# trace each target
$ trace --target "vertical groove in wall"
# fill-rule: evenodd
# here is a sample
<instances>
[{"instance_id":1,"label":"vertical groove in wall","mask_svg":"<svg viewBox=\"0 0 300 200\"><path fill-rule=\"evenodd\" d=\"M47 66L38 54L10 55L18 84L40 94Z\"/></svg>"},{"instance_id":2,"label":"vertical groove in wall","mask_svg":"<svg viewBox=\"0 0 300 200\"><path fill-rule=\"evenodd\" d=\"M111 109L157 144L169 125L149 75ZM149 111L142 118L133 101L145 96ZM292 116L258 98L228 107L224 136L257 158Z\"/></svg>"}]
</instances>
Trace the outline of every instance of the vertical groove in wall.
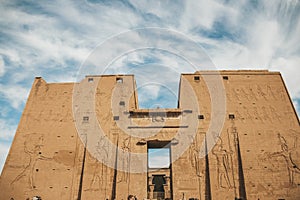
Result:
<instances>
[{"instance_id":1,"label":"vertical groove in wall","mask_svg":"<svg viewBox=\"0 0 300 200\"><path fill-rule=\"evenodd\" d=\"M76 199L81 200L82 191L83 183L84 170L86 155L86 145L84 148L84 153L83 157L82 166L80 178L79 188L78 193L78 198Z\"/></svg>"},{"instance_id":2,"label":"vertical groove in wall","mask_svg":"<svg viewBox=\"0 0 300 200\"><path fill-rule=\"evenodd\" d=\"M211 189L210 180L209 165L209 161L207 147L207 140L205 135L205 155L206 153L205 160L205 200L211 200Z\"/></svg>"},{"instance_id":3,"label":"vertical groove in wall","mask_svg":"<svg viewBox=\"0 0 300 200\"><path fill-rule=\"evenodd\" d=\"M128 173L127 171L128 175L128 179L127 190L127 195L126 195L127 197L130 193L130 185L131 171L131 164L130 166L131 160L131 153L129 153L128 157L129 155L128 164ZM131 137L130 135L130 140L128 141L130 141L129 145L129 149L133 148L131 146Z\"/></svg>"},{"instance_id":4,"label":"vertical groove in wall","mask_svg":"<svg viewBox=\"0 0 300 200\"><path fill-rule=\"evenodd\" d=\"M173 186L173 167L172 162L173 164L172 155L173 157L172 152L172 148L171 150L172 146L170 142L170 156L169 154L170 158L170 183L171 199L174 199ZM148 164L147 165L148 167Z\"/></svg>"},{"instance_id":5,"label":"vertical groove in wall","mask_svg":"<svg viewBox=\"0 0 300 200\"><path fill-rule=\"evenodd\" d=\"M116 191L117 177L118 157L118 138L117 140L116 150L115 157L115 165L114 170L113 181L112 190L111 199L114 200L116 199Z\"/></svg>"},{"instance_id":6,"label":"vertical groove in wall","mask_svg":"<svg viewBox=\"0 0 300 200\"><path fill-rule=\"evenodd\" d=\"M239 183L239 189L240 199L244 200L248 199L246 197L246 193L244 177L242 162L242 158L241 156L239 140L238 133L237 134L237 149L238 163L238 167Z\"/></svg>"}]
</instances>

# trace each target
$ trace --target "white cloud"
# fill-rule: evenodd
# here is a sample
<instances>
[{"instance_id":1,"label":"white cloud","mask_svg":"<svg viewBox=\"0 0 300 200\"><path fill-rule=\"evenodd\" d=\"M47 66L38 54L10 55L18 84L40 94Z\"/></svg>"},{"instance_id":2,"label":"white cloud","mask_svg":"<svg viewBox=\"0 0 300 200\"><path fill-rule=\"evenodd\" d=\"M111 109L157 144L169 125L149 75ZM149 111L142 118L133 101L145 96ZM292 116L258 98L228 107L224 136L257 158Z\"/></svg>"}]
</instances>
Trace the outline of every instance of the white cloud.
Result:
<instances>
[{"instance_id":1,"label":"white cloud","mask_svg":"<svg viewBox=\"0 0 300 200\"><path fill-rule=\"evenodd\" d=\"M292 97L292 98L296 98L300 99L300 86L299 88L300 81L299 79L295 77L298 73L299 75L299 69L298 69L300 61L300 56L294 57L290 56L292 57L285 57L287 58L282 57L274 58L271 63L271 70L275 70L280 71L286 84L288 87L289 92Z\"/></svg>"},{"instance_id":2,"label":"white cloud","mask_svg":"<svg viewBox=\"0 0 300 200\"><path fill-rule=\"evenodd\" d=\"M202 1L187 1L184 8L185 9L183 14L181 18L180 17L181 22L180 25L182 30L189 31L194 28L198 26L201 26L205 28L210 29L212 26L216 18L219 16L221 7L219 4L214 1L206 1L200 0Z\"/></svg>"},{"instance_id":3,"label":"white cloud","mask_svg":"<svg viewBox=\"0 0 300 200\"><path fill-rule=\"evenodd\" d=\"M8 141L12 140L13 137L15 133L17 126L18 125L15 125L8 122L12 120L8 120L0 119L0 142L3 141Z\"/></svg>"},{"instance_id":4,"label":"white cloud","mask_svg":"<svg viewBox=\"0 0 300 200\"><path fill-rule=\"evenodd\" d=\"M3 59L3 56L0 55L0 77L4 75L5 71L5 63Z\"/></svg>"},{"instance_id":5,"label":"white cloud","mask_svg":"<svg viewBox=\"0 0 300 200\"><path fill-rule=\"evenodd\" d=\"M11 106L16 109L20 109L20 106L25 103L29 93L29 89L27 88L25 88L19 85L6 85L0 84L0 95L7 99Z\"/></svg>"}]
</instances>

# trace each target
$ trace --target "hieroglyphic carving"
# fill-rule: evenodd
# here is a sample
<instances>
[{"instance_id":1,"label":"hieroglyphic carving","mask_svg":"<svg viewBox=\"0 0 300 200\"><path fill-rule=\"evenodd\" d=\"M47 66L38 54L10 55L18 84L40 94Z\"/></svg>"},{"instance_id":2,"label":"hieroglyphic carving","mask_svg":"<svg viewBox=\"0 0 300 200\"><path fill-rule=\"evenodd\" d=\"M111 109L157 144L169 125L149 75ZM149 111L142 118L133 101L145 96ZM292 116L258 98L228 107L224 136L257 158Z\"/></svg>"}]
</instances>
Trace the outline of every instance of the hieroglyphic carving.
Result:
<instances>
[{"instance_id":1,"label":"hieroglyphic carving","mask_svg":"<svg viewBox=\"0 0 300 200\"><path fill-rule=\"evenodd\" d=\"M259 121L264 122L262 119L262 118L257 108L258 107L253 107L253 113L256 120Z\"/></svg>"},{"instance_id":2,"label":"hieroglyphic carving","mask_svg":"<svg viewBox=\"0 0 300 200\"><path fill-rule=\"evenodd\" d=\"M243 106L242 112L245 119L250 120L252 121L253 119L252 115L250 114L249 109L245 106Z\"/></svg>"},{"instance_id":3,"label":"hieroglyphic carving","mask_svg":"<svg viewBox=\"0 0 300 200\"><path fill-rule=\"evenodd\" d=\"M213 155L215 155L217 163L218 185L219 188L232 188L232 186L229 177L230 169L231 171L232 167L229 161L229 154L232 154L232 152L227 150L223 147L223 142L221 138L219 138L215 146L212 151Z\"/></svg>"},{"instance_id":4,"label":"hieroglyphic carving","mask_svg":"<svg viewBox=\"0 0 300 200\"><path fill-rule=\"evenodd\" d=\"M257 85L257 93L259 98L265 98L263 99L268 100L267 97L266 93L264 92L260 85Z\"/></svg>"},{"instance_id":5,"label":"hieroglyphic carving","mask_svg":"<svg viewBox=\"0 0 300 200\"><path fill-rule=\"evenodd\" d=\"M278 88L276 91L277 96L281 99L279 100L285 100L286 96L284 91L283 88Z\"/></svg>"},{"instance_id":6,"label":"hieroglyphic carving","mask_svg":"<svg viewBox=\"0 0 300 200\"><path fill-rule=\"evenodd\" d=\"M235 110L235 115L237 120L241 120L244 124L245 121L245 118L239 110Z\"/></svg>"},{"instance_id":7,"label":"hieroglyphic carving","mask_svg":"<svg viewBox=\"0 0 300 200\"><path fill-rule=\"evenodd\" d=\"M250 101L251 100L249 94L244 90L245 89L241 87L239 90L239 95L244 99Z\"/></svg>"},{"instance_id":8,"label":"hieroglyphic carving","mask_svg":"<svg viewBox=\"0 0 300 200\"><path fill-rule=\"evenodd\" d=\"M281 122L281 116L277 113L279 112L275 109L276 108L270 105L269 107L270 111L271 114L273 119L275 120L279 120L277 121Z\"/></svg>"},{"instance_id":9,"label":"hieroglyphic carving","mask_svg":"<svg viewBox=\"0 0 300 200\"><path fill-rule=\"evenodd\" d=\"M246 106L242 106L242 108L238 110L235 110L235 115L237 120L241 120L243 122L249 121L263 123L273 123L276 121L282 122L283 117L279 110L273 106L269 105L270 106L256 106L250 107ZM291 113L294 114L290 111L291 110L287 108L285 114L288 115ZM294 126L294 122L291 120L290 124Z\"/></svg>"},{"instance_id":10,"label":"hieroglyphic carving","mask_svg":"<svg viewBox=\"0 0 300 200\"><path fill-rule=\"evenodd\" d=\"M268 84L263 86L262 85L254 84L256 85L240 86L235 86L237 87L231 89L231 95L227 96L228 100L246 101L251 102L256 101L260 99L266 100L267 101L271 99L274 100L285 100L285 94L283 89L281 88L273 89L275 88L271 86L273 85Z\"/></svg>"},{"instance_id":11,"label":"hieroglyphic carving","mask_svg":"<svg viewBox=\"0 0 300 200\"><path fill-rule=\"evenodd\" d=\"M296 172L297 173L300 174L300 167L297 163L296 165L296 160L299 159L294 152L297 150L297 138L295 135L294 140L294 145L291 147L290 148L285 138L279 133L277 134L279 143L281 148L281 151L272 153L268 153L268 157L270 158L275 157L282 156L285 160L287 166L289 177L289 182L291 185L295 185L294 177Z\"/></svg>"},{"instance_id":12,"label":"hieroglyphic carving","mask_svg":"<svg viewBox=\"0 0 300 200\"><path fill-rule=\"evenodd\" d=\"M271 85L267 85L267 95L272 98L272 99L277 100L277 98L274 92L273 93L273 89Z\"/></svg>"},{"instance_id":13,"label":"hieroglyphic carving","mask_svg":"<svg viewBox=\"0 0 300 200\"><path fill-rule=\"evenodd\" d=\"M249 94L249 100L252 101L256 101L257 99L257 97L256 97L252 87L250 84L248 91L249 91L248 96Z\"/></svg>"},{"instance_id":14,"label":"hieroglyphic carving","mask_svg":"<svg viewBox=\"0 0 300 200\"><path fill-rule=\"evenodd\" d=\"M241 101L241 99L238 92L239 90L234 88L233 87L232 92L233 97L239 101Z\"/></svg>"},{"instance_id":15,"label":"hieroglyphic carving","mask_svg":"<svg viewBox=\"0 0 300 200\"><path fill-rule=\"evenodd\" d=\"M269 112L265 106L263 106L261 107L262 119L264 122L268 122L268 121L272 123L273 123L273 121L271 117L270 118L270 113Z\"/></svg>"},{"instance_id":16,"label":"hieroglyphic carving","mask_svg":"<svg viewBox=\"0 0 300 200\"><path fill-rule=\"evenodd\" d=\"M24 150L25 154L27 154L29 158L29 162L26 166L22 171L22 172L18 174L15 178L10 184L12 185L19 181L23 178L27 179L27 183L28 183L30 189L34 189L35 188L33 174L37 161L42 160L46 161L48 160L52 160L52 158L46 157L42 155L41 148L43 144L43 139L44 139L43 135L39 135L35 133L33 133L27 137L24 143Z\"/></svg>"}]
</instances>

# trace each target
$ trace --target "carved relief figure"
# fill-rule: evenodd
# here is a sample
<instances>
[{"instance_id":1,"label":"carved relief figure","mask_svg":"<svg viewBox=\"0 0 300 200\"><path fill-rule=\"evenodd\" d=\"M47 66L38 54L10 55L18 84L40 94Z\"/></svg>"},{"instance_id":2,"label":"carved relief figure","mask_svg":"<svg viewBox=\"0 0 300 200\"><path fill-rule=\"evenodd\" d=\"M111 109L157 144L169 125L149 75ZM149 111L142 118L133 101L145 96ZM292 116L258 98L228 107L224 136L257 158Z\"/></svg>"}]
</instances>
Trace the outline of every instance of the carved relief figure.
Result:
<instances>
[{"instance_id":1,"label":"carved relief figure","mask_svg":"<svg viewBox=\"0 0 300 200\"><path fill-rule=\"evenodd\" d=\"M229 171L231 168L229 161L228 155L232 153L233 152L229 152L223 147L223 143L221 138L220 137L216 144L212 151L212 152L215 156L217 161L217 165L218 181L218 187L227 188L232 188L229 177Z\"/></svg>"},{"instance_id":2,"label":"carved relief figure","mask_svg":"<svg viewBox=\"0 0 300 200\"><path fill-rule=\"evenodd\" d=\"M197 146L195 141L194 141L191 143L190 150L189 154L192 167L195 168L196 172L196 175L200 177L201 176L200 167L200 160L199 156L200 154L200 150Z\"/></svg>"},{"instance_id":3,"label":"carved relief figure","mask_svg":"<svg viewBox=\"0 0 300 200\"><path fill-rule=\"evenodd\" d=\"M118 178L118 182L127 182L128 178L129 168L130 157L129 159L130 145L131 138L130 136L126 138L125 138L122 143L121 150L122 148L122 154L120 155L121 159L121 172L119 177Z\"/></svg>"},{"instance_id":4,"label":"carved relief figure","mask_svg":"<svg viewBox=\"0 0 300 200\"><path fill-rule=\"evenodd\" d=\"M94 168L93 177L90 184L90 190L99 190L101 185L105 184L105 188L106 186L106 180L107 182L105 175L107 175L107 168L106 164L108 160L109 145L105 136L101 136L97 144L96 149L97 153L100 155L100 159L101 163L99 163L98 159L95 159L94 165L95 167Z\"/></svg>"},{"instance_id":5,"label":"carved relief figure","mask_svg":"<svg viewBox=\"0 0 300 200\"><path fill-rule=\"evenodd\" d=\"M291 185L295 185L294 178L295 173L300 173L300 166L296 164L295 159L299 159L296 157L295 158L293 153L296 149L297 145L297 139L295 136L294 144L295 145L291 148L290 149L285 138L279 133L278 132L278 137L279 143L281 147L281 151L272 153L269 154L269 157L274 157L281 156L285 159L289 175L289 182Z\"/></svg>"},{"instance_id":6,"label":"carved relief figure","mask_svg":"<svg viewBox=\"0 0 300 200\"><path fill-rule=\"evenodd\" d=\"M53 158L49 158L42 155L41 151L41 147L43 144L43 136L41 135L33 134L26 138L26 139L24 143L24 150L25 154L27 154L29 158L29 162L27 165L20 174L19 173L11 183L11 185L12 185L17 182L22 178L26 178L30 189L34 189L35 187L34 182L33 173L35 170L35 166L38 160L50 160Z\"/></svg>"}]
</instances>

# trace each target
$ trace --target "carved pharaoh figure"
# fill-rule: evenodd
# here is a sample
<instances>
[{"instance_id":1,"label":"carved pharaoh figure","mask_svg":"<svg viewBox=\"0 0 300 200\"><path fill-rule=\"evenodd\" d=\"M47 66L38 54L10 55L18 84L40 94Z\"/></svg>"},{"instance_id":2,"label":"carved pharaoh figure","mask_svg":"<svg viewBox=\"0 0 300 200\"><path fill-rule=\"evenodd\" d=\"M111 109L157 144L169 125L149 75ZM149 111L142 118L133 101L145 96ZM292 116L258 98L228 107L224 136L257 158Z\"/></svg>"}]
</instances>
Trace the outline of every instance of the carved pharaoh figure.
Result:
<instances>
[{"instance_id":1,"label":"carved pharaoh figure","mask_svg":"<svg viewBox=\"0 0 300 200\"><path fill-rule=\"evenodd\" d=\"M224 188L228 188L226 187L232 188L231 183L229 177L229 171L231 168L229 161L228 154L232 153L230 152L229 152L223 147L223 143L221 138L220 137L212 151L213 155L215 155L217 162L218 183L218 186Z\"/></svg>"},{"instance_id":2,"label":"carved pharaoh figure","mask_svg":"<svg viewBox=\"0 0 300 200\"><path fill-rule=\"evenodd\" d=\"M17 182L21 180L19 179L25 178L27 179L29 186L30 190L35 188L34 183L33 171L34 171L36 164L39 160L43 160L45 161L50 160L53 158L49 158L42 155L41 148L44 139L43 135L33 134L28 137L24 143L24 151L29 157L29 162L27 165L20 174L19 173L11 183L11 185L15 184Z\"/></svg>"},{"instance_id":3,"label":"carved pharaoh figure","mask_svg":"<svg viewBox=\"0 0 300 200\"><path fill-rule=\"evenodd\" d=\"M121 159L120 158L121 164L121 172L119 177L118 182L127 182L128 178L129 168L129 159L130 145L131 137L128 137L124 139L121 147L122 153L123 154L119 155Z\"/></svg>"},{"instance_id":4,"label":"carved pharaoh figure","mask_svg":"<svg viewBox=\"0 0 300 200\"><path fill-rule=\"evenodd\" d=\"M195 142L192 142L190 148L189 157L190 155L191 164L193 168L194 166L196 173L197 176L201 176L200 167L200 157L199 159L200 154L199 154L200 152Z\"/></svg>"},{"instance_id":5,"label":"carved pharaoh figure","mask_svg":"<svg viewBox=\"0 0 300 200\"><path fill-rule=\"evenodd\" d=\"M97 144L96 150L99 155L100 155L100 159L101 163L100 164L98 159L95 159L94 166L95 164L93 175L93 177L90 184L90 190L99 190L101 186L101 185L105 184L105 188L106 186L106 181L107 181L105 176L107 173L107 169L108 155L109 149L108 140L109 139L104 136L101 136ZM98 169L101 168L100 170Z\"/></svg>"},{"instance_id":6,"label":"carved pharaoh figure","mask_svg":"<svg viewBox=\"0 0 300 200\"><path fill-rule=\"evenodd\" d=\"M289 147L285 138L279 133L278 132L278 137L279 143L281 147L281 151L269 154L269 157L274 157L281 156L285 159L289 175L289 182L291 185L295 185L295 183L294 179L295 173L300 173L300 167L296 164L295 160L298 159L293 156L294 154L292 153L296 150L297 144L297 138L295 138L294 143L294 147L290 148Z\"/></svg>"}]
</instances>

